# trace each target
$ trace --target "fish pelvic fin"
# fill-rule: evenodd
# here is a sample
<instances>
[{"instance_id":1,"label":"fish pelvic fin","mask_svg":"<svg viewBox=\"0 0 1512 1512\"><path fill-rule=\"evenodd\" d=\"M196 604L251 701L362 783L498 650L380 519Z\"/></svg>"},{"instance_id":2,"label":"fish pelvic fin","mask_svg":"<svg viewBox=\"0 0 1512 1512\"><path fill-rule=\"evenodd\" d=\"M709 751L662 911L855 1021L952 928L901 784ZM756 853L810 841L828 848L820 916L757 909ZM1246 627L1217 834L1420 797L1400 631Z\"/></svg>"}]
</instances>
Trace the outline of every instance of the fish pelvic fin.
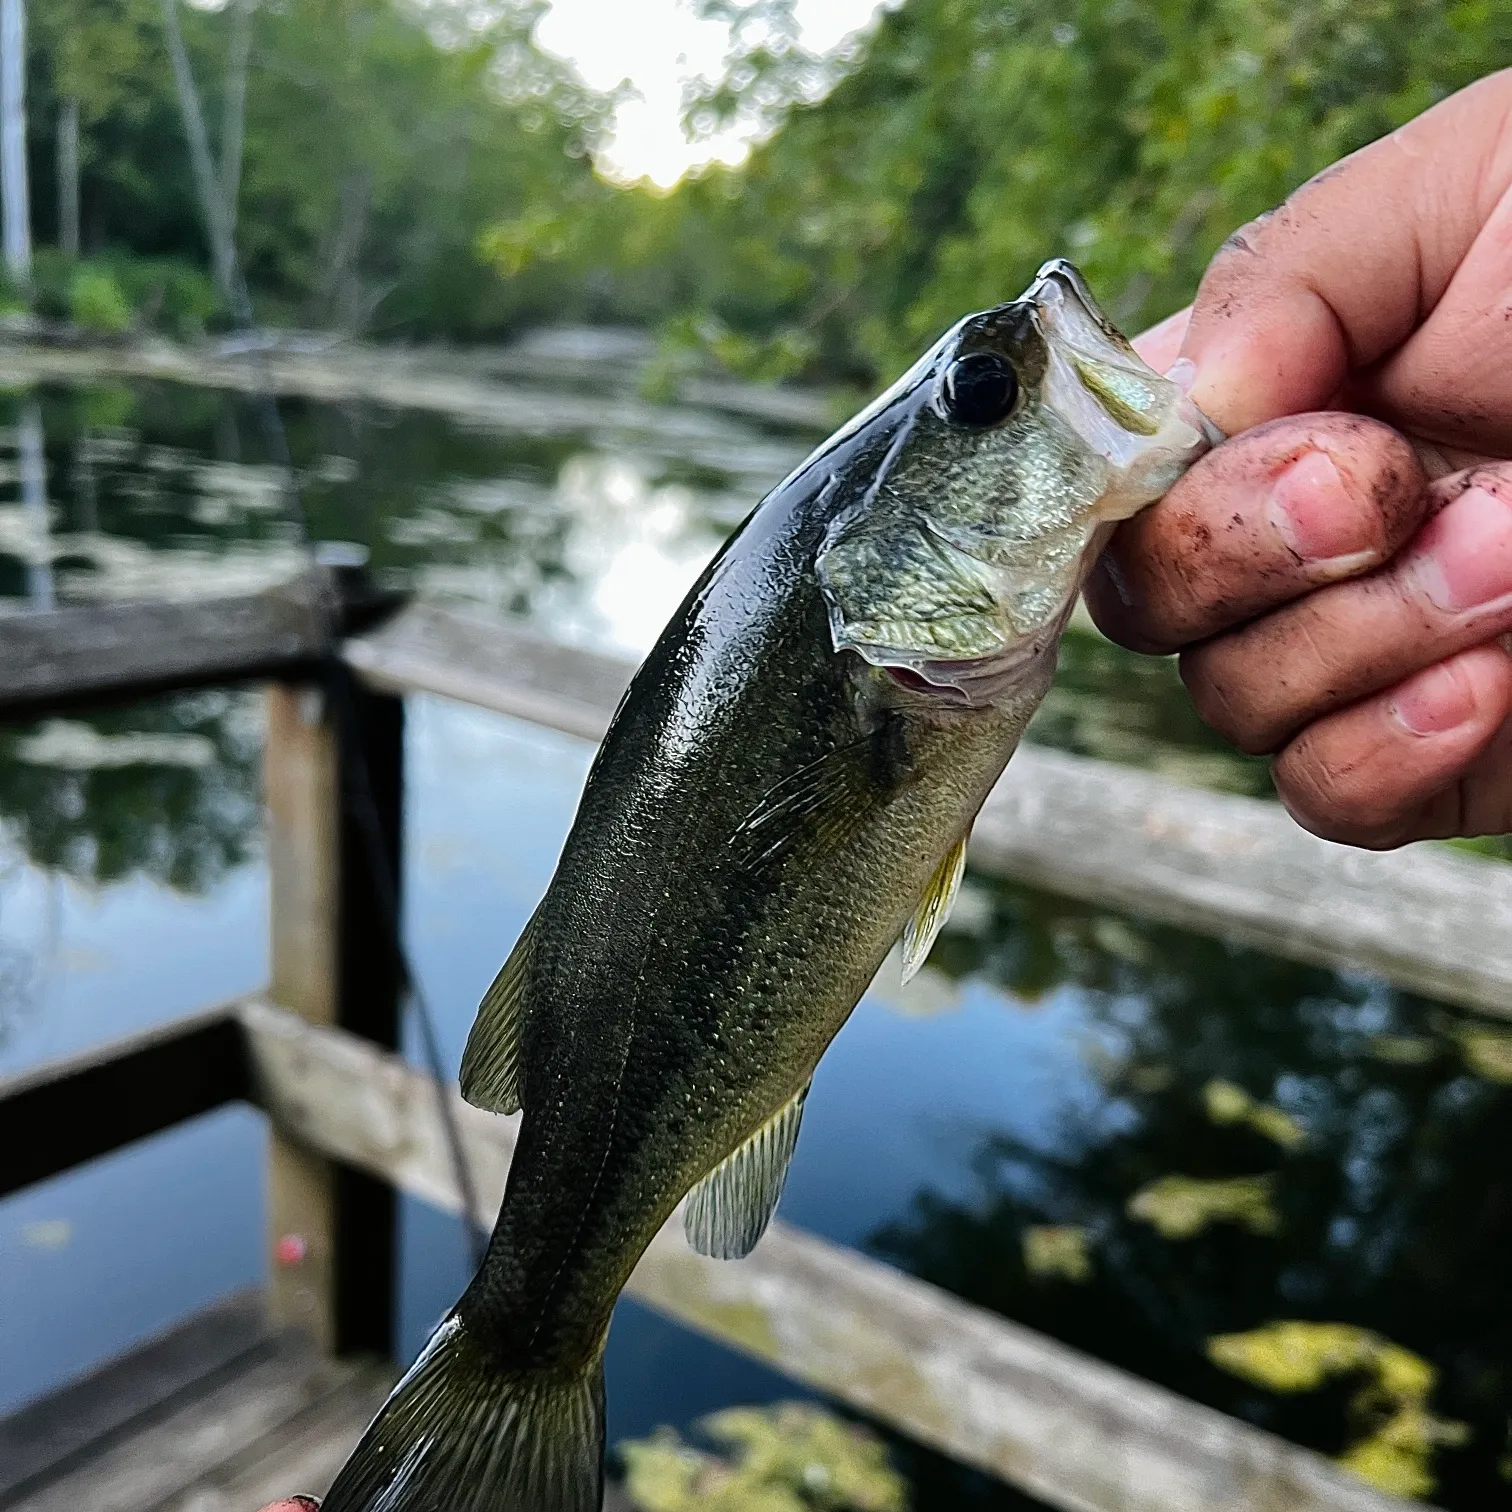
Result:
<instances>
[{"instance_id":1,"label":"fish pelvic fin","mask_svg":"<svg viewBox=\"0 0 1512 1512\"><path fill-rule=\"evenodd\" d=\"M471 1336L455 1312L442 1323L379 1412L340 1471L322 1506L325 1512L600 1512L603 1494L604 1395L601 1353L584 1371L507 1370Z\"/></svg>"},{"instance_id":2,"label":"fish pelvic fin","mask_svg":"<svg viewBox=\"0 0 1512 1512\"><path fill-rule=\"evenodd\" d=\"M532 917L482 1000L469 1035L459 1072L462 1097L479 1109L510 1115L522 1107L521 1074L521 1053L534 918Z\"/></svg>"},{"instance_id":3,"label":"fish pelvic fin","mask_svg":"<svg viewBox=\"0 0 1512 1512\"><path fill-rule=\"evenodd\" d=\"M757 1131L691 1189L684 1212L684 1230L692 1249L711 1258L738 1259L749 1254L766 1230L779 1201L798 1136L803 1107L809 1090L808 1083L775 1113Z\"/></svg>"},{"instance_id":4,"label":"fish pelvic fin","mask_svg":"<svg viewBox=\"0 0 1512 1512\"><path fill-rule=\"evenodd\" d=\"M965 869L968 831L946 855L932 874L914 914L905 927L902 937L902 981L907 983L923 965L949 916L959 890Z\"/></svg>"}]
</instances>

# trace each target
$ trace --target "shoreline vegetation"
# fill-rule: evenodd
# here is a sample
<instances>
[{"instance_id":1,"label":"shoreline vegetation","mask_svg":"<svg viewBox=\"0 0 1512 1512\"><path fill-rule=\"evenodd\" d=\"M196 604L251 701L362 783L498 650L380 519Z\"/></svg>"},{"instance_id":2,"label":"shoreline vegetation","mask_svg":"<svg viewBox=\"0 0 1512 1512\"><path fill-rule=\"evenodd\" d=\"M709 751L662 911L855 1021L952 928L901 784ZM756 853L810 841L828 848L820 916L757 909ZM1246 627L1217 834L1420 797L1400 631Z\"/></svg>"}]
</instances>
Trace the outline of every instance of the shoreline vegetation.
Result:
<instances>
[{"instance_id":1,"label":"shoreline vegetation","mask_svg":"<svg viewBox=\"0 0 1512 1512\"><path fill-rule=\"evenodd\" d=\"M756 382L720 372L712 362L668 374L658 360L658 346L651 334L631 328L542 327L513 342L464 345L378 343L331 332L273 330L187 342L152 333L108 337L74 326L12 315L0 318L0 391L38 384L149 380L325 401L356 399L480 422L530 426L541 434L620 424L645 426L659 423L651 408L676 404L727 413L766 424L826 435L847 416L857 396L834 387Z\"/></svg>"},{"instance_id":2,"label":"shoreline vegetation","mask_svg":"<svg viewBox=\"0 0 1512 1512\"><path fill-rule=\"evenodd\" d=\"M697 170L670 191L609 183L592 164L611 127L617 95L596 93L534 40L546 0L313 0L293 8L240 0L164 13L158 0L37 0L27 58L32 218L39 249L30 290L10 290L8 304L106 336L158 334L189 341L231 326L223 258L212 258L166 32L180 33L215 161L195 171L219 184L259 323L407 343L492 344L561 323L635 327L654 336L659 381L670 386L714 364L740 378L873 390L959 314L1010 296L1052 252L1073 256L1129 329L1183 304L1221 239L1330 162L1412 116L1512 53L1512 12L1466 0L1164 0L1141 6L1122 0L901 0L826 56L806 51L791 0L696 0L729 30L723 71L689 88L685 124L693 137L739 125L758 143L743 164Z\"/></svg>"}]
</instances>

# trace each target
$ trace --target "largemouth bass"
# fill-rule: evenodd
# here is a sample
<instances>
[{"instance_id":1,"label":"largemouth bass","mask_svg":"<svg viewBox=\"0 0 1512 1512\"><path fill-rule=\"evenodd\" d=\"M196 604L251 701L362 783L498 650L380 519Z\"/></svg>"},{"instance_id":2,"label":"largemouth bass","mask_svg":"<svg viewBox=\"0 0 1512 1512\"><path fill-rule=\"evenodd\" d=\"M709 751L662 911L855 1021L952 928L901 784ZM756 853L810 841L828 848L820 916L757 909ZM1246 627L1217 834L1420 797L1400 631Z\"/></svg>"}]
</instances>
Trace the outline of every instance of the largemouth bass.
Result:
<instances>
[{"instance_id":1,"label":"largemouth bass","mask_svg":"<svg viewBox=\"0 0 1512 1512\"><path fill-rule=\"evenodd\" d=\"M487 1259L368 1430L332 1488L325 1512L589 1512L602 1504L603 1351L613 1306L643 1250L686 1194L685 1230L696 1250L729 1259L750 1252L777 1205L815 1065L901 934L906 972L926 956L961 877L968 829L1052 680L1061 628L1110 525L1156 499L1217 436L1177 386L1148 369L1100 311L1072 266L1051 262L1020 299L967 318L767 496L696 583L636 675L596 759L552 883L481 1005L462 1064L463 1095L481 1108L525 1114Z\"/></svg>"}]
</instances>

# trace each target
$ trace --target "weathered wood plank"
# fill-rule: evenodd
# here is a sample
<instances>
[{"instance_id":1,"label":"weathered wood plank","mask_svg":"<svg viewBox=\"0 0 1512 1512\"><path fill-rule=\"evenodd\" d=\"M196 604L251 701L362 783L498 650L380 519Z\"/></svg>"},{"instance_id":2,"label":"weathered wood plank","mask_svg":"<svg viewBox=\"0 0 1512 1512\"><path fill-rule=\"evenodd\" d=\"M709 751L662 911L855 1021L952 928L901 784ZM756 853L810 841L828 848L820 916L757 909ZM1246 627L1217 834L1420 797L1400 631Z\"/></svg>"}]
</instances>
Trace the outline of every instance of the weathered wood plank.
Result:
<instances>
[{"instance_id":1,"label":"weathered wood plank","mask_svg":"<svg viewBox=\"0 0 1512 1512\"><path fill-rule=\"evenodd\" d=\"M273 1501L301 1492L322 1497L391 1387L398 1372L390 1365L364 1361L354 1366L349 1379L314 1404L240 1446L224 1460L152 1507L152 1512L250 1512Z\"/></svg>"},{"instance_id":2,"label":"weathered wood plank","mask_svg":"<svg viewBox=\"0 0 1512 1512\"><path fill-rule=\"evenodd\" d=\"M388 1049L400 1044L403 964L396 945L402 875L404 706L401 698L368 690L344 667L331 678L341 795L338 837L336 1000L338 1026ZM398 1209L392 1186L346 1166L336 1169L336 1229L334 1293L337 1352L392 1357L397 1299Z\"/></svg>"},{"instance_id":3,"label":"weathered wood plank","mask_svg":"<svg viewBox=\"0 0 1512 1512\"><path fill-rule=\"evenodd\" d=\"M1069 1512L1397 1512L1410 1505L1363 1486L1323 1458L1127 1374L856 1254L776 1223L751 1257L737 1264L706 1260L689 1252L676 1217L653 1243L631 1279L630 1294L701 1331ZM390 1179L406 1190L453 1212L460 1209L432 1089L419 1074L374 1048L255 1001L242 1008L257 1095L289 1137ZM456 1101L463 1138L477 1175L484 1222L500 1197L518 1122L481 1113Z\"/></svg>"},{"instance_id":4,"label":"weathered wood plank","mask_svg":"<svg viewBox=\"0 0 1512 1512\"><path fill-rule=\"evenodd\" d=\"M245 1066L240 1029L224 1009L214 1009L0 1078L0 1196L56 1174L246 1095Z\"/></svg>"},{"instance_id":5,"label":"weathered wood plank","mask_svg":"<svg viewBox=\"0 0 1512 1512\"><path fill-rule=\"evenodd\" d=\"M1300 830L1277 804L1194 789L1151 773L1026 745L1018 754L984 808L973 835L970 861L984 872L1019 879L1066 895L1236 941L1304 962L1377 973L1405 987L1504 1017L1512 1017L1512 867L1428 844L1377 855L1325 842ZM414 606L374 633L346 643L346 659L376 686L450 696L587 738L600 739L633 670L628 663L432 606Z\"/></svg>"},{"instance_id":6,"label":"weathered wood plank","mask_svg":"<svg viewBox=\"0 0 1512 1512\"><path fill-rule=\"evenodd\" d=\"M558 643L521 629L431 604L409 605L378 631L344 642L343 657L372 686L396 693L427 692L494 710L595 741L600 740L635 668L623 660Z\"/></svg>"},{"instance_id":7,"label":"weathered wood plank","mask_svg":"<svg viewBox=\"0 0 1512 1512\"><path fill-rule=\"evenodd\" d=\"M334 1027L338 1014L339 909L340 865L338 831L341 811L336 732L325 692L315 685L269 685L266 695L268 729L264 757L270 911L271 994L310 1023ZM337 1349L338 1174L331 1164L303 1144L289 1141L276 1125L268 1150L269 1304L274 1325L304 1329L329 1354Z\"/></svg>"},{"instance_id":8,"label":"weathered wood plank","mask_svg":"<svg viewBox=\"0 0 1512 1512\"><path fill-rule=\"evenodd\" d=\"M46 1479L57 1477L87 1454L100 1452L145 1415L159 1412L269 1341L269 1332L262 1292L252 1289L235 1294L98 1367L55 1392L0 1420L0 1508L6 1507Z\"/></svg>"},{"instance_id":9,"label":"weathered wood plank","mask_svg":"<svg viewBox=\"0 0 1512 1512\"><path fill-rule=\"evenodd\" d=\"M1277 804L1185 787L1155 774L1031 747L1019 753L987 802L973 834L970 859L982 870L1313 964L1374 972L1406 988L1503 1017L1512 1017L1512 866L1427 843L1379 854L1326 842L1301 830Z\"/></svg>"},{"instance_id":10,"label":"weathered wood plank","mask_svg":"<svg viewBox=\"0 0 1512 1512\"><path fill-rule=\"evenodd\" d=\"M298 1418L347 1384L363 1366L326 1360L301 1336L285 1335L272 1342L262 1358L190 1398L182 1406L121 1439L71 1472L52 1480L15 1504L15 1512L152 1512L163 1502L210 1475L246 1445Z\"/></svg>"},{"instance_id":11,"label":"weathered wood plank","mask_svg":"<svg viewBox=\"0 0 1512 1512\"><path fill-rule=\"evenodd\" d=\"M0 615L0 713L11 716L41 707L246 678L311 663L329 648L330 628L338 603L330 575L320 568L258 593L212 599L67 607L48 612Z\"/></svg>"}]
</instances>

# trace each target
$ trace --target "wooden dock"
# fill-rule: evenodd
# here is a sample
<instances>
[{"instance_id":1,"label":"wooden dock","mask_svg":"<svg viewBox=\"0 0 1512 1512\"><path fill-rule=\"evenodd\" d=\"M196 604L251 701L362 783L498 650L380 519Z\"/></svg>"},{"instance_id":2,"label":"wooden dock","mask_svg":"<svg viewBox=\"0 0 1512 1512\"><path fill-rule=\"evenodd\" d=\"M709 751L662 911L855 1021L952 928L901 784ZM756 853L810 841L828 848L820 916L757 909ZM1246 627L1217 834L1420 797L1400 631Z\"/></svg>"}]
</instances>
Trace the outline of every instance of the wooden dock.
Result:
<instances>
[{"instance_id":1,"label":"wooden dock","mask_svg":"<svg viewBox=\"0 0 1512 1512\"><path fill-rule=\"evenodd\" d=\"M6 1419L0 1419L0 1507L7 1512L250 1512L291 1491L323 1492L396 1377L391 1363L365 1358L334 1359L320 1352L308 1335L271 1325L260 1291L236 1295Z\"/></svg>"},{"instance_id":2,"label":"wooden dock","mask_svg":"<svg viewBox=\"0 0 1512 1512\"><path fill-rule=\"evenodd\" d=\"M409 605L379 625L372 597L318 574L278 591L221 604L81 609L0 621L0 717L205 682L270 678L266 774L273 969L268 991L0 1080L0 1197L230 1102L251 1102L270 1119L269 1250L297 1236L298 1261L271 1267L266 1295L235 1299L0 1424L0 1512L251 1512L274 1495L320 1490L392 1379L397 1190L456 1213L465 1205L436 1086L397 1057L401 970L385 940L402 834L402 697L418 692L464 700L596 740L632 671L626 664L424 605ZM628 1292L674 1320L1068 1512L1387 1512L1414 1506L1356 1481L1328 1459L1185 1399L858 1254L777 1222L747 1261L722 1264L691 1253L675 1214L633 1275ZM1023 751L984 810L971 849L977 867L1310 961L1366 970L1479 1010L1512 1018L1512 868L1431 847L1371 857L1304 836L1276 805L1194 791L1154 776L1049 752ZM468 1108L451 1087L443 1091L471 1171L478 1220L492 1221L512 1153L516 1123Z\"/></svg>"}]
</instances>

